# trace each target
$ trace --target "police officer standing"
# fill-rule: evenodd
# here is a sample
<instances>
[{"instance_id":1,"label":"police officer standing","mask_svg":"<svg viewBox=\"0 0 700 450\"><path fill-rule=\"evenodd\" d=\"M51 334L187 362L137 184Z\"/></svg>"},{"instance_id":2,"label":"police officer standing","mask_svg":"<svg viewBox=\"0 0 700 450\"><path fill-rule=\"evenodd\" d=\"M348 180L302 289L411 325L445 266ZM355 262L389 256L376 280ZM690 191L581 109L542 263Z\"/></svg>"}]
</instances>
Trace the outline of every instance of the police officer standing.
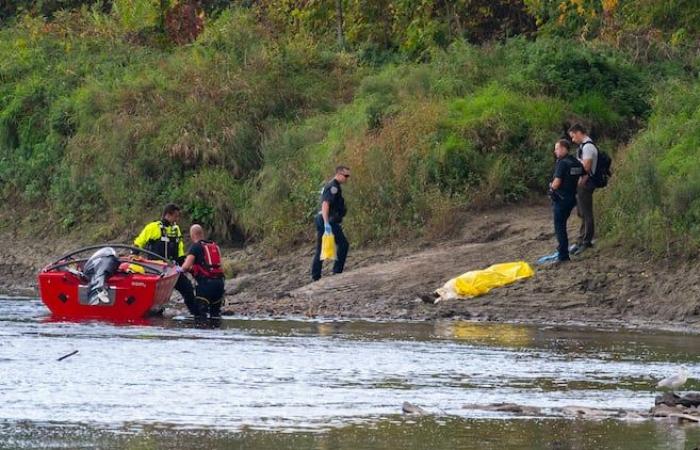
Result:
<instances>
[{"instance_id":1,"label":"police officer standing","mask_svg":"<svg viewBox=\"0 0 700 450\"><path fill-rule=\"evenodd\" d=\"M584 167L578 160L568 153L571 145L569 141L561 139L555 145L554 152L557 159L554 172L553 180L550 184L549 194L552 200L553 217L555 233L558 241L557 258L552 262L565 262L570 260L568 244L567 222L572 210L576 205L576 195L579 178L584 174Z\"/></svg>"},{"instance_id":2,"label":"police officer standing","mask_svg":"<svg viewBox=\"0 0 700 450\"><path fill-rule=\"evenodd\" d=\"M177 222L180 216L180 208L174 204L168 204L165 208L161 219L147 224L134 241L135 246L148 250L159 255L165 259L180 264L184 261L185 253L184 243L182 234ZM190 281L184 273L181 273L176 283L175 288L182 296L187 307L191 314L195 315L199 315L198 307L195 302L195 296L193 287Z\"/></svg>"},{"instance_id":3,"label":"police officer standing","mask_svg":"<svg viewBox=\"0 0 700 450\"><path fill-rule=\"evenodd\" d=\"M337 248L336 258L333 269L333 273L341 273L344 268L345 262L349 248L349 244L343 232L341 223L347 211L342 193L341 185L347 182L350 177L350 169L345 166L338 166L335 170L335 177L324 186L321 195L321 209L315 218L315 223L317 232L316 249L312 264L312 279L315 281L321 279L322 269L322 262L320 259L323 233L331 233L334 235Z\"/></svg>"}]
</instances>

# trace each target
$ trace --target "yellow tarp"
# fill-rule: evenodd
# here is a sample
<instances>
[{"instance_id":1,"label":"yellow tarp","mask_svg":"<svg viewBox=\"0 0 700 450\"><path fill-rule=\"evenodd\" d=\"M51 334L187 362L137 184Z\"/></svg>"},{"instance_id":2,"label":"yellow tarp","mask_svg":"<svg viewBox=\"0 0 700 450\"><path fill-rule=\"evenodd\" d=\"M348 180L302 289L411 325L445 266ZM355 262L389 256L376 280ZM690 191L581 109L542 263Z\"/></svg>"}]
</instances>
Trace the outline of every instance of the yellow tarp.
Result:
<instances>
[{"instance_id":1,"label":"yellow tarp","mask_svg":"<svg viewBox=\"0 0 700 450\"><path fill-rule=\"evenodd\" d=\"M436 291L439 296L443 299L458 298L467 298L474 297L488 293L491 289L509 284L519 280L534 276L534 270L524 261L515 262L492 265L486 269L467 272L449 281L441 288Z\"/></svg>"}]
</instances>

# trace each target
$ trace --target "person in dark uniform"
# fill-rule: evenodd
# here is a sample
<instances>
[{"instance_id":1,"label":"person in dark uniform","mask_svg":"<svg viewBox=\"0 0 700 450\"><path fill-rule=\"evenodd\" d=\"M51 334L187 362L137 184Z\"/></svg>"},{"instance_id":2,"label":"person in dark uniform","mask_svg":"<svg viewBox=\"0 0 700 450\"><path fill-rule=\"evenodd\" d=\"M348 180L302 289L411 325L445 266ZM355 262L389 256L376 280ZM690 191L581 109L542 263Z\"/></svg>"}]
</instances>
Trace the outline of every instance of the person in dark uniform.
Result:
<instances>
[{"instance_id":1,"label":"person in dark uniform","mask_svg":"<svg viewBox=\"0 0 700 450\"><path fill-rule=\"evenodd\" d=\"M215 242L205 240L204 231L200 225L195 224L190 227L190 238L192 242L181 269L192 273L196 281L196 298L199 310L195 317L206 318L207 312L212 319L219 318L224 292L224 274L220 264L220 251Z\"/></svg>"},{"instance_id":2,"label":"person in dark uniform","mask_svg":"<svg viewBox=\"0 0 700 450\"><path fill-rule=\"evenodd\" d=\"M555 233L558 241L557 256L556 262L565 262L570 260L568 243L567 222L572 211L576 204L576 195L579 178L584 174L584 168L580 161L569 154L570 142L562 139L555 144L554 152L557 159L554 172L553 180L550 184L549 194L552 200L553 216Z\"/></svg>"},{"instance_id":3,"label":"person in dark uniform","mask_svg":"<svg viewBox=\"0 0 700 450\"><path fill-rule=\"evenodd\" d=\"M321 194L321 209L315 218L315 223L317 232L316 249L313 259L312 266L312 279L315 281L321 279L322 269L322 262L320 258L321 252L322 238L325 233L332 233L335 237L337 249L336 259L333 268L333 273L339 273L343 272L349 248L349 244L343 232L342 221L347 212L344 199L342 195L342 190L341 185L347 182L350 177L350 169L345 166L337 166L335 172L335 176L324 187Z\"/></svg>"},{"instance_id":4,"label":"person in dark uniform","mask_svg":"<svg viewBox=\"0 0 700 450\"><path fill-rule=\"evenodd\" d=\"M161 219L147 224L134 241L135 246L148 250L159 255L167 260L181 264L184 260L185 253L183 237L177 222L180 216L180 208L174 204L168 204L165 208ZM198 309L195 300L195 296L193 287L190 281L184 273L181 273L176 283L175 288L182 296L185 303L190 313L194 315L198 314Z\"/></svg>"}]
</instances>

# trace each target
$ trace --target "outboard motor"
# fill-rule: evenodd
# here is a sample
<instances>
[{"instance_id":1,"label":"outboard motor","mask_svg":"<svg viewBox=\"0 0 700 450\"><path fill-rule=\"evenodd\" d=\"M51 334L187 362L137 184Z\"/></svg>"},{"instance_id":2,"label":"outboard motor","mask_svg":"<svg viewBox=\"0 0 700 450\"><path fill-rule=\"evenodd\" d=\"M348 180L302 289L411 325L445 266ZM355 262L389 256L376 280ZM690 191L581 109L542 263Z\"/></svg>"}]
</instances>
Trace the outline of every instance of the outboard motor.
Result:
<instances>
[{"instance_id":1,"label":"outboard motor","mask_svg":"<svg viewBox=\"0 0 700 450\"><path fill-rule=\"evenodd\" d=\"M91 305L105 304L110 303L109 292L109 287L107 284L107 278L115 273L120 263L113 248L109 247L105 247L97 251L89 258L84 267L83 272L90 280L88 288L88 304Z\"/></svg>"}]
</instances>

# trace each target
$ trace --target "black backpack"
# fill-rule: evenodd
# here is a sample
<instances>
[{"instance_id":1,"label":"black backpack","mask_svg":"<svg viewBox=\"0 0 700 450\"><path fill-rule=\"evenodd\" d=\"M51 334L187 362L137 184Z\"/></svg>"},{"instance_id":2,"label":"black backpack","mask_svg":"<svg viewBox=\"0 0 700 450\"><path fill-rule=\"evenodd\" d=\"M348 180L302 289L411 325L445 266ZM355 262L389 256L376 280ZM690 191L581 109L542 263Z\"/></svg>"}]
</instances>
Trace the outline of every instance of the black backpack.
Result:
<instances>
[{"instance_id":1,"label":"black backpack","mask_svg":"<svg viewBox=\"0 0 700 450\"><path fill-rule=\"evenodd\" d=\"M609 179L612 175L611 167L612 163L611 157L604 151L598 150L598 154L597 161L596 171L592 177L591 177L595 186L599 188L603 188L607 186Z\"/></svg>"},{"instance_id":2,"label":"black backpack","mask_svg":"<svg viewBox=\"0 0 700 450\"><path fill-rule=\"evenodd\" d=\"M601 150L591 141L587 141L582 144L591 143L597 148L597 156L596 171L590 178L596 188L603 188L607 186L610 178L612 175L612 159L607 153Z\"/></svg>"}]
</instances>

